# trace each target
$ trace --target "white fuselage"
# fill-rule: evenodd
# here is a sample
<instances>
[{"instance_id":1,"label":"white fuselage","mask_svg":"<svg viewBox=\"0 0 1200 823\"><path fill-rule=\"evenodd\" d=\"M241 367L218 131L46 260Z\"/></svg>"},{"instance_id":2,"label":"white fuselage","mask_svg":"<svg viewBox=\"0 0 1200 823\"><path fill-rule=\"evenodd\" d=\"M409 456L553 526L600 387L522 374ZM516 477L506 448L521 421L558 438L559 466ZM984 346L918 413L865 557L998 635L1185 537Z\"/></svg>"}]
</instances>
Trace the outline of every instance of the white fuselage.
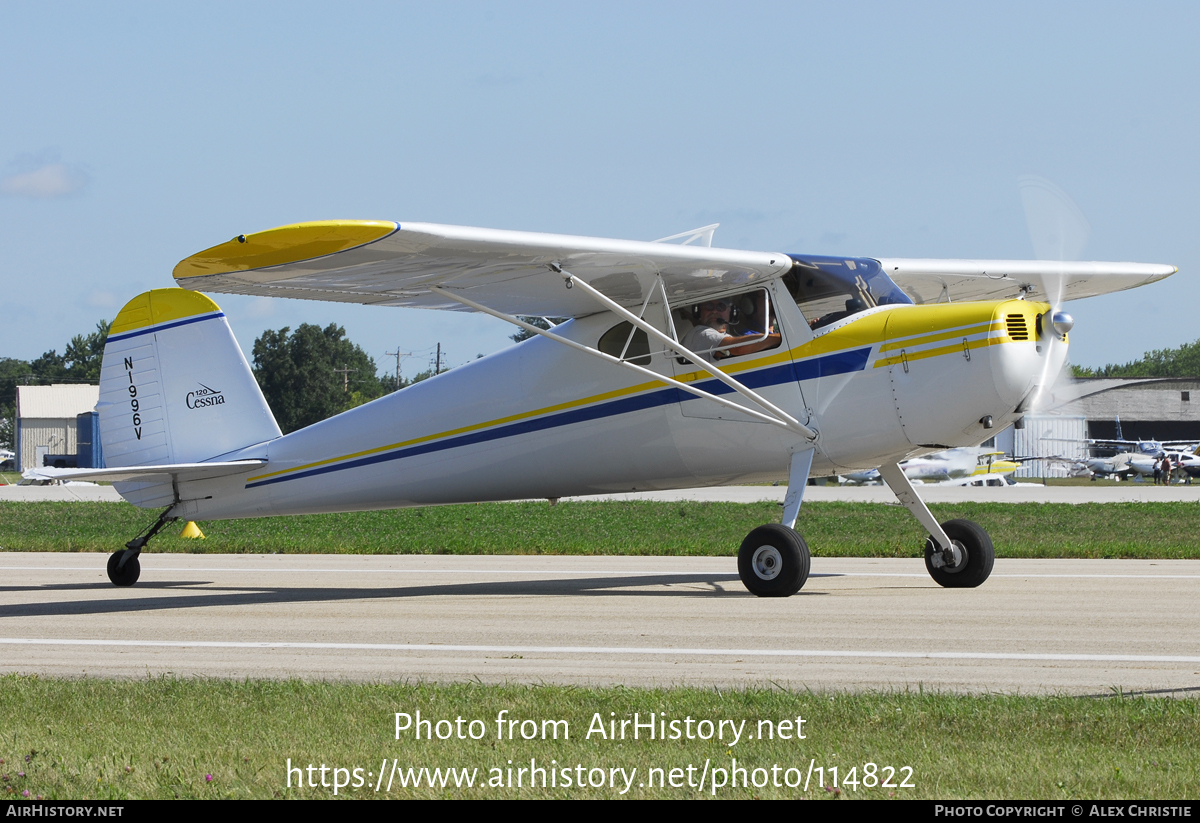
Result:
<instances>
[{"instance_id":1,"label":"white fuselage","mask_svg":"<svg viewBox=\"0 0 1200 823\"><path fill-rule=\"evenodd\" d=\"M791 430L764 423L540 336L296 432L221 458L266 458L268 464L248 475L182 483L177 515L197 520L623 492L771 480L786 477L791 453L807 445ZM1039 339L1013 338L1004 318L1023 312L1030 328L1044 305L1021 301L878 307L813 333L782 287L772 287L783 343L779 348L721 361L724 370L820 433L811 474L829 475L958 446L974 446L991 434L982 421L987 416L997 431L1021 415L1018 406L1062 366L1067 346L1048 347ZM652 348L649 369L748 403L702 372ZM619 320L603 312L563 324L555 332L591 346Z\"/></svg>"}]
</instances>

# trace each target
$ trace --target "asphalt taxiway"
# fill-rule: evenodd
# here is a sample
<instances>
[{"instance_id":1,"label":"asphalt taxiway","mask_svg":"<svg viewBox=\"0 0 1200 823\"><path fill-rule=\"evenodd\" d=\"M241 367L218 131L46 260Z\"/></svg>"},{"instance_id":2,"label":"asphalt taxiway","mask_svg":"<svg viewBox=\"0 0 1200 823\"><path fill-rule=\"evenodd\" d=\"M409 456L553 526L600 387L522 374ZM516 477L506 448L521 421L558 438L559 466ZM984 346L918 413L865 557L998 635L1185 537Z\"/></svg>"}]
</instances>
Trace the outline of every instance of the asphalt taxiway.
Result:
<instances>
[{"instance_id":1,"label":"asphalt taxiway","mask_svg":"<svg viewBox=\"0 0 1200 823\"><path fill-rule=\"evenodd\" d=\"M118 589L106 581L104 555L52 553L0 553L0 671L59 676L143 677L156 674L377 681L488 682L655 685L777 685L822 690L921 688L965 692L1108 694L1115 690L1185 695L1200 693L1200 561L998 560L992 577L978 590L946 590L933 583L920 560L815 558L812 576L800 594L786 599L756 599L740 585L733 558L210 555L142 555L142 578L134 588Z\"/></svg>"},{"instance_id":2,"label":"asphalt taxiway","mask_svg":"<svg viewBox=\"0 0 1200 823\"><path fill-rule=\"evenodd\" d=\"M1020 482L1012 486L980 487L928 484L918 486L922 498L929 503L984 502L999 503L1053 503L1200 502L1200 484L1178 484L1168 487L1136 482L1092 484L1069 486L1045 486L1036 483ZM735 485L672 490L622 493L563 498L572 501L711 501L745 503L764 501L782 502L787 492L786 485L739 486ZM56 486L0 486L0 502L121 502L122 498L112 486L83 484ZM895 496L886 486L806 486L804 502L859 502L898 505Z\"/></svg>"}]
</instances>

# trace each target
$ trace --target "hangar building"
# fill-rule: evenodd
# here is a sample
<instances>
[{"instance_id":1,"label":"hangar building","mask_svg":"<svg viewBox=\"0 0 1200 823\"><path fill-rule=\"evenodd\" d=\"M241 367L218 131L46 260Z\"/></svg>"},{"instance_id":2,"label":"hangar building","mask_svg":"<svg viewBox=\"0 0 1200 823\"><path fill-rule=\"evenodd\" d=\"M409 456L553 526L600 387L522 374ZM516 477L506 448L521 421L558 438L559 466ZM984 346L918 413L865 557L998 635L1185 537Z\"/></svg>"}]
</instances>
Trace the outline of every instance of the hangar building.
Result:
<instances>
[{"instance_id":1,"label":"hangar building","mask_svg":"<svg viewBox=\"0 0 1200 823\"><path fill-rule=\"evenodd\" d=\"M1182 440L1200 444L1200 378L1078 378L1055 388L1055 407L1047 412L1026 415L1024 429L1009 428L995 437L995 448L1020 457L1047 457L1053 455L1076 459L1086 456L1083 439L1116 439L1118 418L1123 438L1131 440ZM1017 472L1015 476L1064 476L1068 471L1065 467L1033 460Z\"/></svg>"},{"instance_id":2,"label":"hangar building","mask_svg":"<svg viewBox=\"0 0 1200 823\"><path fill-rule=\"evenodd\" d=\"M18 386L16 398L16 470L21 471L43 465L47 456L56 457L65 465L77 465L79 445L80 414L91 416L99 396L98 385Z\"/></svg>"}]
</instances>

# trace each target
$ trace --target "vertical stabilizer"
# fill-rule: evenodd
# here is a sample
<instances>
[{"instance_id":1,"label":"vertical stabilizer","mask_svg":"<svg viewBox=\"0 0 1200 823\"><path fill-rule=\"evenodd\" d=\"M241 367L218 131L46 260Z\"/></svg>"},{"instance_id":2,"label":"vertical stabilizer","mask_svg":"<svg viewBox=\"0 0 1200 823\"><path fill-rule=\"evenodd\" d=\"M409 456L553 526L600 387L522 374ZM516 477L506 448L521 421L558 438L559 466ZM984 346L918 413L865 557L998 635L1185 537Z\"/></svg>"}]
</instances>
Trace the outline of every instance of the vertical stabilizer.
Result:
<instances>
[{"instance_id":1,"label":"vertical stabilizer","mask_svg":"<svg viewBox=\"0 0 1200 823\"><path fill-rule=\"evenodd\" d=\"M110 330L104 353L98 406L100 434L107 467L119 467L204 462L278 437L282 435L220 308L210 298L193 291L173 288L148 291L131 300L118 314ZM118 483L117 488L129 501L142 506L166 506L174 499L170 484Z\"/></svg>"}]
</instances>

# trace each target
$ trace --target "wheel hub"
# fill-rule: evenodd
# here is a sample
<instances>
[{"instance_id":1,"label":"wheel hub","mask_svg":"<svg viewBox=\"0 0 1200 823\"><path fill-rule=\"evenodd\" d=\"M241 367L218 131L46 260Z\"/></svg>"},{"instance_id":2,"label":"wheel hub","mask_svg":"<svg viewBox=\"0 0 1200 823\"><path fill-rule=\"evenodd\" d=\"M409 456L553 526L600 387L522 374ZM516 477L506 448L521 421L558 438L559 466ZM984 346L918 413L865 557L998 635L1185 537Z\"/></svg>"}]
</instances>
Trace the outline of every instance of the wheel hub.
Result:
<instances>
[{"instance_id":1,"label":"wheel hub","mask_svg":"<svg viewBox=\"0 0 1200 823\"><path fill-rule=\"evenodd\" d=\"M935 564L944 571L951 574L960 572L966 567L967 559L967 553L962 543L953 539L949 548L935 554ZM938 565L937 560L942 561Z\"/></svg>"},{"instance_id":2,"label":"wheel hub","mask_svg":"<svg viewBox=\"0 0 1200 823\"><path fill-rule=\"evenodd\" d=\"M752 564L755 575L759 578L765 580L771 580L778 576L782 570L783 562L782 556L775 546L765 545L760 547L753 553Z\"/></svg>"}]
</instances>

